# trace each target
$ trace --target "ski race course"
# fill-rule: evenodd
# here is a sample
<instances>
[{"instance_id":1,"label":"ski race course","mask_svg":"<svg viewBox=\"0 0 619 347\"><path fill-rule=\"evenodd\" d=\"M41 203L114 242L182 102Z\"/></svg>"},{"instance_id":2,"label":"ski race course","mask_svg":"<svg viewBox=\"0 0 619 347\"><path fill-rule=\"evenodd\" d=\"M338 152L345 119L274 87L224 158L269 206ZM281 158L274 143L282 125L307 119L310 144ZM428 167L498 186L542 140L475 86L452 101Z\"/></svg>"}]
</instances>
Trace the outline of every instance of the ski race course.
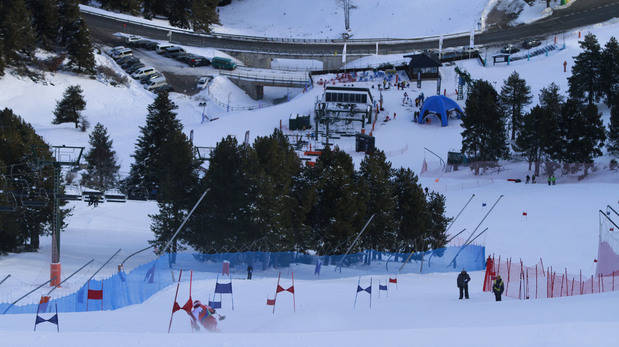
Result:
<instances>
[{"instance_id":1,"label":"ski race course","mask_svg":"<svg viewBox=\"0 0 619 347\"><path fill-rule=\"evenodd\" d=\"M423 186L446 196L446 216L458 217L450 228L448 249L416 254L409 263L402 265L407 255L383 254L364 265L363 254L349 255L343 267L337 268L342 255L329 258L312 255L259 253L202 255L190 249L178 254L174 264L167 255L158 258L151 249L129 256L149 246L153 236L150 216L159 212L156 201L130 201L89 206L83 201L67 203L73 209L61 238L62 279L88 264L54 291L43 309L38 304L51 287L36 288L50 278L51 236L41 236L39 251L0 255L0 347L27 346L37 347L184 346L338 346L559 346L563 347L615 346L619 340L619 230L613 223L619 223L619 172L608 165L612 156L605 151L587 177L579 180L578 173L559 176L557 185L549 186L541 176L536 184L513 183L530 173L526 160L519 158L501 162L501 168L476 176L466 166L448 173L433 152L443 156L462 147L461 120L451 119L444 128L436 118L425 124L413 122L414 107L403 99L403 90L373 88L386 77L371 71L347 74L316 74L309 89L266 86L264 100L255 100L211 66L192 70L179 63L167 71L185 77L196 74L214 76L208 88L193 95L170 93L186 135L192 133L194 146L211 147L227 135L251 142L277 128L299 137L308 133L286 129L290 116L311 114L326 85L368 87L375 99L382 97L385 109L371 127L377 148L383 150L394 168L405 167L414 170ZM51 125L51 111L67 86L80 84L88 105L84 114L92 124L101 123L109 130L123 178L129 172L136 140L155 95L130 78L126 86L113 87L107 80L60 71L46 74L42 83L7 72L0 80L0 108L12 108L50 144L88 145L88 135L73 128L73 124ZM456 100L457 67L469 72L473 78L488 79L497 90L514 70L528 82L536 104L539 91L554 81L565 95L581 33L593 32L602 45L619 32L619 19L543 38L542 47L554 46L551 52L505 64L482 66L477 58L444 64L439 69L442 79L439 93ZM411 29L421 36L468 30L477 25L488 1L476 0L465 6L459 1L441 0L431 6L429 2L394 1L390 9L380 0L360 1L352 16L355 37L411 37ZM249 23L239 20L254 10L247 0L221 10L222 24L214 31L226 34L332 39L340 37L342 10L338 1L320 1L320 5L294 0L290 11L283 10L280 1L261 0L263 6ZM187 314L181 310L171 315L175 298L180 307L190 298L204 302L220 300L223 308L216 310L227 318L218 322L218 332L193 332ZM405 61L401 54L368 56L345 64L346 68L372 68L388 63L397 65ZM437 94L436 80L424 81L420 89L401 70L388 77L411 82L406 91L409 99ZM489 291L483 291L485 277L493 271L501 275L508 289L499 303ZM459 300L455 277L465 267L471 276L469 300ZM365 155L355 152L355 138L337 138L334 144L351 155L357 168ZM395 14L402 10L430 14L411 26ZM125 72L106 54L97 53L96 62L126 76ZM210 57L227 55L213 48L185 47L188 51ZM214 295L217 284L231 283L232 294ZM610 110L602 103L598 106L605 126L610 122ZM35 325L37 315L46 320L53 317L58 306L57 325L46 322ZM168 61L152 51L147 57L154 64ZM275 26L267 13L275 11L281 22ZM247 264L254 264L253 279L247 280ZM312 14L308 23L294 24L307 13ZM297 61L299 70L318 61ZM230 261L230 275L222 274L225 261ZM450 17L456 10L448 6L458 6L462 16ZM486 259L493 259L494 266L486 271ZM291 59L281 59L279 65L294 64ZM360 131L347 125L336 130ZM362 26L358 22L375 20L372 25ZM477 238L467 245L475 230ZM276 296L275 306L266 304Z\"/></svg>"}]
</instances>

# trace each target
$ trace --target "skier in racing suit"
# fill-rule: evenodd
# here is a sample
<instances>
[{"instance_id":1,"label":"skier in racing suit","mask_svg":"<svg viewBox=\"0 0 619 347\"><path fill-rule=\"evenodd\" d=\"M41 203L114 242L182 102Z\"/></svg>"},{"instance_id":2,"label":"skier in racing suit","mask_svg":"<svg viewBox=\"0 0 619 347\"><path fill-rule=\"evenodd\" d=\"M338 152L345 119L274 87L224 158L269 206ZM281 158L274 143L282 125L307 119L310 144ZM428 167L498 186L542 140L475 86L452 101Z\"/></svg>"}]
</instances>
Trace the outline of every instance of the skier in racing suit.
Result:
<instances>
[{"instance_id":1,"label":"skier in racing suit","mask_svg":"<svg viewBox=\"0 0 619 347\"><path fill-rule=\"evenodd\" d=\"M199 326L198 323L206 329L210 331L216 331L217 325L217 320L214 315L216 314L216 310L208 306L204 305L197 299L194 303L192 313L192 327L195 330L199 330Z\"/></svg>"}]
</instances>

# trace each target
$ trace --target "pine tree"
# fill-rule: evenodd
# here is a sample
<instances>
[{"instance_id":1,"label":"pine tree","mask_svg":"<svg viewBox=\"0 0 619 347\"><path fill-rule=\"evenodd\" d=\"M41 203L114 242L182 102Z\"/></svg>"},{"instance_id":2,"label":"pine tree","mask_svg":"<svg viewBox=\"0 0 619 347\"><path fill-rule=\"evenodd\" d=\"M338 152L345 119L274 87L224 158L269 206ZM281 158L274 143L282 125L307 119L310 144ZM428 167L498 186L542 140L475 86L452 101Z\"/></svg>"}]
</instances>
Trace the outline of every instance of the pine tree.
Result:
<instances>
[{"instance_id":1,"label":"pine tree","mask_svg":"<svg viewBox=\"0 0 619 347\"><path fill-rule=\"evenodd\" d=\"M483 165L488 162L495 162L500 159L507 158L508 152L506 141L505 124L501 109L498 103L498 96L496 91L489 82L481 80L476 80L473 84L468 96L465 109L466 117L463 117L462 126L464 130L462 133L462 151L470 157L473 161L478 162L474 165L475 175L479 174L479 164Z\"/></svg>"},{"instance_id":2,"label":"pine tree","mask_svg":"<svg viewBox=\"0 0 619 347\"><path fill-rule=\"evenodd\" d=\"M449 223L452 219L445 216L445 196L439 193L433 192L429 192L427 195L427 209L426 213L429 217L428 228L425 235L424 240L431 249L438 249L444 247L447 243L447 238L446 229Z\"/></svg>"},{"instance_id":3,"label":"pine tree","mask_svg":"<svg viewBox=\"0 0 619 347\"><path fill-rule=\"evenodd\" d=\"M614 100L612 103L612 105L609 128L608 135L608 148L609 152L615 156L619 156L619 93L614 93Z\"/></svg>"},{"instance_id":4,"label":"pine tree","mask_svg":"<svg viewBox=\"0 0 619 347\"><path fill-rule=\"evenodd\" d=\"M83 71L90 73L94 72L95 63L92 44L89 36L89 32L84 21L79 18L77 25L76 30L69 40L67 48L69 60L70 64L77 67L77 71L81 73Z\"/></svg>"},{"instance_id":5,"label":"pine tree","mask_svg":"<svg viewBox=\"0 0 619 347\"><path fill-rule=\"evenodd\" d=\"M193 161L191 144L187 138L182 132L182 126L174 111L178 107L170 100L167 91L158 94L153 103L148 106L148 114L146 118L146 125L140 128L141 134L138 139L133 157L135 161L131 166L130 174L124 183L124 187L128 194L137 198L153 198L161 202L177 202L184 199L191 200L190 194L195 185L195 162Z\"/></svg>"},{"instance_id":6,"label":"pine tree","mask_svg":"<svg viewBox=\"0 0 619 347\"><path fill-rule=\"evenodd\" d=\"M308 214L307 224L311 226L315 245L319 254L343 254L365 222L365 213L361 213L362 201L360 201L356 184L357 180L352 159L348 154L337 149L333 150L325 147L311 172L311 178L315 191L311 209Z\"/></svg>"},{"instance_id":7,"label":"pine tree","mask_svg":"<svg viewBox=\"0 0 619 347\"><path fill-rule=\"evenodd\" d=\"M0 8L0 35L3 39L3 53L7 62L14 63L20 63L20 58L18 53L23 53L27 55L31 55L34 49L35 42L31 16L25 4L24 0L2 0Z\"/></svg>"},{"instance_id":8,"label":"pine tree","mask_svg":"<svg viewBox=\"0 0 619 347\"><path fill-rule=\"evenodd\" d=\"M228 136L218 143L210 155L208 171L200 182L201 189L209 189L204 201L195 213L189 233L185 238L191 246L204 252L215 252L227 250L238 250L248 246L263 237L256 219L257 186L255 179L258 175L257 158L254 149L250 146L245 144L239 145L234 137Z\"/></svg>"},{"instance_id":9,"label":"pine tree","mask_svg":"<svg viewBox=\"0 0 619 347\"><path fill-rule=\"evenodd\" d=\"M255 219L262 230L260 232L276 250L293 249L300 240L296 232L304 219L296 213L300 203L293 194L293 190L295 183L295 177L301 172L300 161L284 134L279 130L275 130L271 136L257 138L253 145L257 160L258 176L254 178L258 189Z\"/></svg>"},{"instance_id":10,"label":"pine tree","mask_svg":"<svg viewBox=\"0 0 619 347\"><path fill-rule=\"evenodd\" d=\"M32 126L8 109L0 110L0 188L0 200L3 204L17 201L11 198L4 200L8 192L17 192L14 196L19 200L27 199L32 193L37 199L46 200L45 196L38 196L36 192L43 191L51 191L53 187L53 170L49 166L41 168L33 173L32 166L22 164L33 157L33 150L36 157L43 161L52 161L49 147L35 131ZM53 204L49 203L41 208L32 208L14 204L16 212L0 214L0 253L27 250L36 250L39 246L39 236L49 232L53 214ZM64 220L71 210L61 208L60 212L61 226L65 227ZM11 174L12 179L3 179L1 174ZM8 167L12 167L11 172L6 172Z\"/></svg>"},{"instance_id":11,"label":"pine tree","mask_svg":"<svg viewBox=\"0 0 619 347\"><path fill-rule=\"evenodd\" d=\"M561 158L564 163L573 164L584 164L584 176L586 176L588 171L589 166L593 163L594 158L602 155L601 150L604 144L605 136L605 130L601 119L601 115L594 104L581 105L580 100L570 99L563 105L560 123L563 130L562 140L563 144L563 149Z\"/></svg>"},{"instance_id":12,"label":"pine tree","mask_svg":"<svg viewBox=\"0 0 619 347\"><path fill-rule=\"evenodd\" d=\"M195 31L210 33L211 31L211 25L216 24L220 24L218 14L216 10L217 5L219 2L219 0L191 0L191 13L190 18L192 29Z\"/></svg>"},{"instance_id":13,"label":"pine tree","mask_svg":"<svg viewBox=\"0 0 619 347\"><path fill-rule=\"evenodd\" d=\"M600 97L600 85L601 53L601 48L595 35L589 33L585 35L584 40L579 42L580 47L584 51L574 58L574 64L572 68L572 76L568 78L570 97L576 99L586 99L591 104L598 101Z\"/></svg>"},{"instance_id":14,"label":"pine tree","mask_svg":"<svg viewBox=\"0 0 619 347\"><path fill-rule=\"evenodd\" d=\"M523 109L526 106L530 104L532 97L530 89L525 80L520 78L519 74L515 70L504 82L499 99L502 107L510 122L511 132L511 140L515 140L517 132L519 131L522 125Z\"/></svg>"},{"instance_id":15,"label":"pine tree","mask_svg":"<svg viewBox=\"0 0 619 347\"><path fill-rule=\"evenodd\" d=\"M82 182L91 187L104 191L116 186L117 182L117 177L119 166L117 165L115 153L112 148L112 141L109 137L106 129L102 124L97 123L89 137L89 144L91 148L85 157L87 164L87 173L82 176Z\"/></svg>"},{"instance_id":16,"label":"pine tree","mask_svg":"<svg viewBox=\"0 0 619 347\"><path fill-rule=\"evenodd\" d=\"M531 170L531 165L535 163L534 175L540 176L540 165L543 159L549 154L554 154L560 141L559 125L557 117L543 107L534 106L529 113L524 116L523 126L521 131L518 136L517 141L518 148L522 151L529 161L529 170Z\"/></svg>"},{"instance_id":17,"label":"pine tree","mask_svg":"<svg viewBox=\"0 0 619 347\"><path fill-rule=\"evenodd\" d=\"M60 43L65 46L69 44L72 40L72 38L79 29L80 15L79 8L77 0L58 0L59 7L60 29Z\"/></svg>"},{"instance_id":18,"label":"pine tree","mask_svg":"<svg viewBox=\"0 0 619 347\"><path fill-rule=\"evenodd\" d=\"M36 29L38 40L44 49L50 50L54 48L58 39L59 23L57 2L54 0L29 0L29 5L33 18L34 25Z\"/></svg>"},{"instance_id":19,"label":"pine tree","mask_svg":"<svg viewBox=\"0 0 619 347\"><path fill-rule=\"evenodd\" d=\"M188 29L190 28L191 4L193 0L170 0L168 10L169 8L169 17L168 17L170 25L181 28Z\"/></svg>"},{"instance_id":20,"label":"pine tree","mask_svg":"<svg viewBox=\"0 0 619 347\"><path fill-rule=\"evenodd\" d=\"M391 182L392 172L391 163L387 161L384 151L376 150L365 157L361 163L359 175L359 188L363 197L365 208L364 215L367 220L373 213L375 216L371 223L367 228L363 238L365 246L370 249L381 250L397 251L397 242L396 227L394 223L393 211L395 206L395 199Z\"/></svg>"},{"instance_id":21,"label":"pine tree","mask_svg":"<svg viewBox=\"0 0 619 347\"><path fill-rule=\"evenodd\" d=\"M544 109L545 115L549 126L556 126L555 131L550 131L550 128L545 128L549 131L543 134L544 152L547 160L554 161L558 161L562 160L563 153L565 144L563 140L564 138L565 126L563 122L562 112L565 99L564 96L559 93L560 88L553 82L547 88L543 88L540 92L539 99L540 106Z\"/></svg>"},{"instance_id":22,"label":"pine tree","mask_svg":"<svg viewBox=\"0 0 619 347\"><path fill-rule=\"evenodd\" d=\"M607 42L601 55L600 84L600 91L602 95L604 95L606 104L610 107L613 107L612 102L615 98L615 94L619 94L619 44L615 37L611 37L609 41Z\"/></svg>"},{"instance_id":23,"label":"pine tree","mask_svg":"<svg viewBox=\"0 0 619 347\"><path fill-rule=\"evenodd\" d=\"M78 128L82 124L83 131L85 131L86 119L81 113L85 108L87 104L82 95L83 91L79 85L74 85L68 87L63 94L62 100L58 101L54 112L55 119L51 122L54 124L59 124L69 122L75 123L75 128Z\"/></svg>"},{"instance_id":24,"label":"pine tree","mask_svg":"<svg viewBox=\"0 0 619 347\"><path fill-rule=\"evenodd\" d=\"M418 251L424 251L428 249L423 236L429 228L429 219L427 216L427 203L424 192L421 186L418 182L418 177L409 169L399 168L394 174L393 190L395 198L394 217L396 225L398 229L398 248L405 252Z\"/></svg>"}]
</instances>

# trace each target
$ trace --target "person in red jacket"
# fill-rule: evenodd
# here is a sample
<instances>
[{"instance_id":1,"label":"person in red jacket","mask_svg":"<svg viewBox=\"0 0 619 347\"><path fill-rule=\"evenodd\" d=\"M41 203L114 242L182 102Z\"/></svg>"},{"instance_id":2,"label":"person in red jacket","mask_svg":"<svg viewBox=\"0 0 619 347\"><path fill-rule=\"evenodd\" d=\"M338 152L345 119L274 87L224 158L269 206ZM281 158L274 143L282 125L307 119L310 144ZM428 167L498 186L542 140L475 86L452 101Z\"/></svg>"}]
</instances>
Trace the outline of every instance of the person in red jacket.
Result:
<instances>
[{"instance_id":1,"label":"person in red jacket","mask_svg":"<svg viewBox=\"0 0 619 347\"><path fill-rule=\"evenodd\" d=\"M206 305L204 305L197 299L194 303L192 313L191 315L192 319L192 328L195 330L199 330L199 325L201 325L206 329L210 331L217 331L217 320L214 315L216 314L216 310ZM219 317L222 319L223 315Z\"/></svg>"}]
</instances>

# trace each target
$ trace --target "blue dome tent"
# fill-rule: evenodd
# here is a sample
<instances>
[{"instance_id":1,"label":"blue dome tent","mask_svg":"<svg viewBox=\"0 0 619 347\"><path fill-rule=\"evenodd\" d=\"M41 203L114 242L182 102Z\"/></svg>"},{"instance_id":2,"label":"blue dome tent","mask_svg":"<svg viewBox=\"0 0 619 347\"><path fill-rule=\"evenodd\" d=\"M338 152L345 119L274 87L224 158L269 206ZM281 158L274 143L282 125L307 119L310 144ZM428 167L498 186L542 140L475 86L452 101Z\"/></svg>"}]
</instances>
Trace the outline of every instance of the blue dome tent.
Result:
<instances>
[{"instance_id":1,"label":"blue dome tent","mask_svg":"<svg viewBox=\"0 0 619 347\"><path fill-rule=\"evenodd\" d=\"M456 102L449 98L445 96L439 95L435 95L437 96L432 96L426 99L422 107L418 117L418 123L423 124L425 117L427 113L432 113L440 115L441 121L442 126L448 126L448 112L455 110L458 113L457 118L460 119L464 112Z\"/></svg>"}]
</instances>

